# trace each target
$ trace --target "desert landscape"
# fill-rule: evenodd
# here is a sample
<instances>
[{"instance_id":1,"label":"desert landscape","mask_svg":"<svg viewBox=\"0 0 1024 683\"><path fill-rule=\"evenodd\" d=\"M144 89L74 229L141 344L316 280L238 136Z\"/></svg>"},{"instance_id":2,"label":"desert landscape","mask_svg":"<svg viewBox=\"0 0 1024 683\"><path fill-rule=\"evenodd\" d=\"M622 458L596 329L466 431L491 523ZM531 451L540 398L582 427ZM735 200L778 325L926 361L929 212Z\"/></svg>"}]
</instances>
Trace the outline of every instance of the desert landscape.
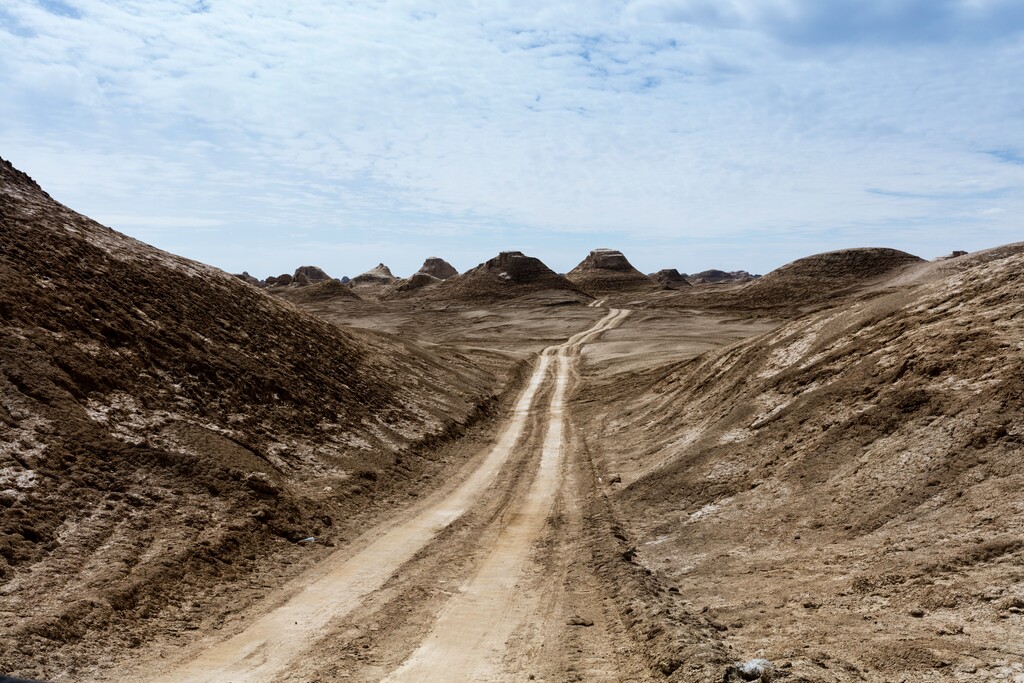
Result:
<instances>
[{"instance_id":1,"label":"desert landscape","mask_svg":"<svg viewBox=\"0 0 1024 683\"><path fill-rule=\"evenodd\" d=\"M398 278L386 264L338 280L312 264L265 279L225 272L148 246L66 208L8 162L0 163L0 674L45 681L992 681L1024 679L1024 242L930 260L878 245L806 256L762 276L740 271L640 273L619 250L595 248L568 273L557 274L536 257L509 250L461 274L440 256L430 256L418 273Z\"/></svg>"}]
</instances>

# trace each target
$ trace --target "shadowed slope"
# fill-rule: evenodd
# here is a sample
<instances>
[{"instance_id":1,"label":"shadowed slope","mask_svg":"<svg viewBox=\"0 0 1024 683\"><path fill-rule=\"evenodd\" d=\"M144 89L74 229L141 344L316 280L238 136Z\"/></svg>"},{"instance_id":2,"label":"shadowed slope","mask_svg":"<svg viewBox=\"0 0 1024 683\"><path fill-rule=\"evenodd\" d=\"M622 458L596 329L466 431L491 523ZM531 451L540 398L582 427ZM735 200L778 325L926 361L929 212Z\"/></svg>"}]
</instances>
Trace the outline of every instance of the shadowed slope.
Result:
<instances>
[{"instance_id":1,"label":"shadowed slope","mask_svg":"<svg viewBox=\"0 0 1024 683\"><path fill-rule=\"evenodd\" d=\"M0 670L49 679L96 661L89 652L125 648L146 629L183 628L213 619L247 595L246 579L302 537L348 533L371 508L370 492L403 491L427 465L417 449L482 414L494 381L457 354L438 358L384 336L344 332L221 271L157 250L100 225L55 202L28 177L0 159L0 584L0 611L13 616L0 625ZM203 612L187 612L191 599L205 601ZM235 586L233 597L216 587L229 580Z\"/></svg>"}]
</instances>

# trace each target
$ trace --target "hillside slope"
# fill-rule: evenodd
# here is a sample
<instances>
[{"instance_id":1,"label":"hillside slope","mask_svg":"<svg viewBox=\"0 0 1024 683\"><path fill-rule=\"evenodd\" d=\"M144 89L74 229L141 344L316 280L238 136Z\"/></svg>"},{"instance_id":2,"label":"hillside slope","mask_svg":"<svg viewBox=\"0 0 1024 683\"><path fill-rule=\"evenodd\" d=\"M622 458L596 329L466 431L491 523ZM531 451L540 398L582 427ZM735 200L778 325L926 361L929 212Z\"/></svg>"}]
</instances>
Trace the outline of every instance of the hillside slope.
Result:
<instances>
[{"instance_id":1,"label":"hillside slope","mask_svg":"<svg viewBox=\"0 0 1024 683\"><path fill-rule=\"evenodd\" d=\"M695 287L661 299L661 305L717 310L731 310L760 316L793 317L812 311L832 307L873 287L883 286L887 282L925 264L919 257L895 249L871 247L821 253L799 259L752 280L744 273L737 279L721 271L709 271L689 277L690 282L715 282L712 287ZM715 274L729 277L715 279Z\"/></svg>"},{"instance_id":2,"label":"hillside slope","mask_svg":"<svg viewBox=\"0 0 1024 683\"><path fill-rule=\"evenodd\" d=\"M1023 243L927 266L901 287L790 322L770 333L677 365L652 369L637 377L605 377L590 391L594 402L585 423L596 459L606 474L619 474L625 485L611 487L612 500L637 545L636 559L676 593L666 593L665 605L706 618L738 660L758 656L791 666L790 672L811 681L995 680L1011 672L1006 662L1019 661L1024 607L1024 336L1024 247Z\"/></svg>"},{"instance_id":3,"label":"hillside slope","mask_svg":"<svg viewBox=\"0 0 1024 683\"><path fill-rule=\"evenodd\" d=\"M0 671L50 679L85 671L150 634L210 627L288 569L354 533L388 496L415 492L421 476L437 469L427 449L487 412L500 382L461 355L428 353L383 335L345 332L218 270L162 252L104 227L55 202L27 176L0 159L0 614ZM309 537L323 541L307 549L290 543Z\"/></svg>"}]
</instances>

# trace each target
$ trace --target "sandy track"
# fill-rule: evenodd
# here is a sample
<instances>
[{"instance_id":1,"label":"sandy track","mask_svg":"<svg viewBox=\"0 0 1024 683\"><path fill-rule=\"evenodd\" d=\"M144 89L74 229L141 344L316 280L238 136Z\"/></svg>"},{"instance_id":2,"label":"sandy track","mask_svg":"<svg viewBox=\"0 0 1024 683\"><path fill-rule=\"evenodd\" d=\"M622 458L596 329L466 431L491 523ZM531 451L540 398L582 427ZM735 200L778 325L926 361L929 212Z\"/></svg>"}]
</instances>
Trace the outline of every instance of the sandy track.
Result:
<instances>
[{"instance_id":1,"label":"sandy track","mask_svg":"<svg viewBox=\"0 0 1024 683\"><path fill-rule=\"evenodd\" d=\"M560 486L563 460L563 417L570 374L570 356L584 344L620 323L629 311L613 310L590 330L576 335L564 344L548 352L556 356L555 385L548 409L548 425L542 447L541 459L532 486L513 519L502 531L491 551L470 581L448 602L431 632L412 656L386 680L397 683L401 681L418 682L465 680L486 680L498 674L494 668L512 631L528 614L528 610L516 608L530 600L523 594L523 586L520 580L524 564L533 552Z\"/></svg>"},{"instance_id":2,"label":"sandy track","mask_svg":"<svg viewBox=\"0 0 1024 683\"><path fill-rule=\"evenodd\" d=\"M482 621L493 625L479 638L441 644L430 638L424 643L426 655L418 651L395 675L405 680L428 680L423 676L404 677L425 662L440 656L450 660L446 675L429 680L450 680L462 678L502 643L513 623L501 618L515 598L515 577L537 539L558 489L558 475L562 454L562 414L569 377L569 359L580 347L621 322L629 312L612 310L589 330L575 335L562 345L545 349L508 423L480 466L451 494L425 505L412 515L364 534L352 547L340 549L318 567L286 588L287 599L272 607L241 632L198 653L174 663L155 674L135 679L157 681L266 681L279 674L323 636L330 622L353 611L441 531L460 517L489 488L521 438L539 392L549 377L550 365L555 364L554 388L546 416L548 424L539 471L521 510L499 536L494 548L469 585L466 596L483 595L483 600L454 601L440 618L458 621L461 615L476 624L475 632Z\"/></svg>"}]
</instances>

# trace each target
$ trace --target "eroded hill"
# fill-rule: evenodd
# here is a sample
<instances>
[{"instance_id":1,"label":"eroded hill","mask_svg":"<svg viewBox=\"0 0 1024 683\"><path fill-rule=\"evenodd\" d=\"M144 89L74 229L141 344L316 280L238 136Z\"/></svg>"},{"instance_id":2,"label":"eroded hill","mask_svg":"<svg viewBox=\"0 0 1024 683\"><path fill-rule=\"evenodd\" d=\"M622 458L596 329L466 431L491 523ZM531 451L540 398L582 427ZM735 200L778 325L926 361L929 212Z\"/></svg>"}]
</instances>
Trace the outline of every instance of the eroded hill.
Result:
<instances>
[{"instance_id":1,"label":"eroded hill","mask_svg":"<svg viewBox=\"0 0 1024 683\"><path fill-rule=\"evenodd\" d=\"M289 566L358 531L388 499L414 493L439 466L424 453L489 412L513 362L486 364L439 349L429 352L384 335L345 331L220 271L149 247L83 217L54 201L25 175L0 160L0 612L10 616L0 626L0 670L38 677L82 676L111 652L129 650L149 633L211 628Z\"/></svg>"},{"instance_id":2,"label":"eroded hill","mask_svg":"<svg viewBox=\"0 0 1024 683\"><path fill-rule=\"evenodd\" d=\"M759 656L787 664L789 673L812 681L997 680L1020 653L1019 630L1024 620L1024 513L1019 492L1024 484L1024 282L1024 244L923 266L852 302L792 321L769 333L684 362L629 374L614 372L614 362L596 363L584 430L606 479L623 479L608 489L636 547L634 562L652 572L664 593L649 604L654 613L664 609L663 627L675 621L683 642L714 637L737 661ZM679 671L678 680L706 680L696 673Z\"/></svg>"}]
</instances>

